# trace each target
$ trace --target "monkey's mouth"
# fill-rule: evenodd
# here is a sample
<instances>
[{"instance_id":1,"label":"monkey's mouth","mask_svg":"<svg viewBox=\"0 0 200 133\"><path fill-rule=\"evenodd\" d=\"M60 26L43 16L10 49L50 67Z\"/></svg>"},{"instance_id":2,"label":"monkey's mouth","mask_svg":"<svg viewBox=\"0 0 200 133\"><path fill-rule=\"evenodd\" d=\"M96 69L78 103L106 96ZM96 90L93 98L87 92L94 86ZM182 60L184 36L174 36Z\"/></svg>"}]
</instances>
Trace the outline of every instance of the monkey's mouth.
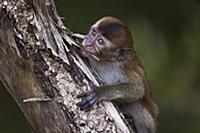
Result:
<instances>
[{"instance_id":1,"label":"monkey's mouth","mask_svg":"<svg viewBox=\"0 0 200 133\"><path fill-rule=\"evenodd\" d=\"M90 53L93 54L95 54L96 50L92 47L86 47L85 50Z\"/></svg>"},{"instance_id":2,"label":"monkey's mouth","mask_svg":"<svg viewBox=\"0 0 200 133\"><path fill-rule=\"evenodd\" d=\"M98 52L92 47L88 47L84 49L83 54L87 56L89 56L93 58L98 61L100 60L98 56L97 58L98 54L97 55Z\"/></svg>"},{"instance_id":3,"label":"monkey's mouth","mask_svg":"<svg viewBox=\"0 0 200 133\"><path fill-rule=\"evenodd\" d=\"M91 54L96 55L96 56L100 54L99 50L97 48L93 47L85 47L85 50Z\"/></svg>"}]
</instances>

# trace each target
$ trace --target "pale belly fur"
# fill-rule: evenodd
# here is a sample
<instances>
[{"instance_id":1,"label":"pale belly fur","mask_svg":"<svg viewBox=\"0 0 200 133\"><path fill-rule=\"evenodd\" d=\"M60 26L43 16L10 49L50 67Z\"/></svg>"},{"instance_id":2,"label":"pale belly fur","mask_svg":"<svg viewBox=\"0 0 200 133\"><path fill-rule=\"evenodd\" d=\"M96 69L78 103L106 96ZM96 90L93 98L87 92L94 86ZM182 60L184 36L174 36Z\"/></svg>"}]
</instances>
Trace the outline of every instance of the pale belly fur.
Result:
<instances>
[{"instance_id":1,"label":"pale belly fur","mask_svg":"<svg viewBox=\"0 0 200 133\"><path fill-rule=\"evenodd\" d=\"M117 83L127 82L127 78L125 77L124 73L119 67L120 64L118 63L103 62L99 62L92 60L91 59L90 63L94 68L94 69L100 77L104 82L106 85L119 84Z\"/></svg>"}]
</instances>

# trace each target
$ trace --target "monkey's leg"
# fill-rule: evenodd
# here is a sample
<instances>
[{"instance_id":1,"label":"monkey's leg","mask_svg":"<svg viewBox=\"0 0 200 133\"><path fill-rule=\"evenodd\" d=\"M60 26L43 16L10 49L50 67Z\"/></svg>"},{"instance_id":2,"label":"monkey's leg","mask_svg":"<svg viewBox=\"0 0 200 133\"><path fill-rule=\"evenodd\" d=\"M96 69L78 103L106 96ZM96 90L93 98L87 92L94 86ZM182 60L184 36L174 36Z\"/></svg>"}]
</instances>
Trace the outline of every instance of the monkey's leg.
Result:
<instances>
[{"instance_id":1,"label":"monkey's leg","mask_svg":"<svg viewBox=\"0 0 200 133\"><path fill-rule=\"evenodd\" d=\"M130 123L135 129L137 133L154 133L156 132L155 123L154 119L150 113L143 105L136 102L134 103L132 103L125 106L121 108L123 113L124 113L126 117L126 113L127 114L131 117L131 120L134 121Z\"/></svg>"}]
</instances>

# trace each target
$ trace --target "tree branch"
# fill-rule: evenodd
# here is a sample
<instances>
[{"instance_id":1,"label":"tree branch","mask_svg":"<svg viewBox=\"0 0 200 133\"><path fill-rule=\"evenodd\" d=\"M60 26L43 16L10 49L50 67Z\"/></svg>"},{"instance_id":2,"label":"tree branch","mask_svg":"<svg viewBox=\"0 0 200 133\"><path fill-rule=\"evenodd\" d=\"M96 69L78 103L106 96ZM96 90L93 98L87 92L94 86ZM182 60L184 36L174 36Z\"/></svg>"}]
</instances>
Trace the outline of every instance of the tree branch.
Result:
<instances>
[{"instance_id":1,"label":"tree branch","mask_svg":"<svg viewBox=\"0 0 200 133\"><path fill-rule=\"evenodd\" d=\"M64 26L57 13L54 4L52 0L1 0L0 3L0 45L1 43L0 52L1 59L0 60L0 77L1 81L15 100L33 129L36 132L46 133L77 132L82 132L84 133L88 131L101 132L133 132L124 122L114 107L111 102L103 102L87 113L79 110L75 104L79 101L76 97L77 94L88 89L88 82L91 81L98 85L101 83L98 77L88 66L86 62L79 57L79 44L78 40L72 32Z\"/></svg>"}]
</instances>

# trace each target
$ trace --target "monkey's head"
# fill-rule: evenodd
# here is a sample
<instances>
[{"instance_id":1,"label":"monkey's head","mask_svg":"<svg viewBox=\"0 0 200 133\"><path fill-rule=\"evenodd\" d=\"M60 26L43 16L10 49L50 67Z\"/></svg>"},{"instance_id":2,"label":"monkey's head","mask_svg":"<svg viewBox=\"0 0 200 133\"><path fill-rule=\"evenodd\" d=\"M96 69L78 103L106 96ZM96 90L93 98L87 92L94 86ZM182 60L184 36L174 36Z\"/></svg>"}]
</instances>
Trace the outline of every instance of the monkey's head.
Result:
<instances>
[{"instance_id":1,"label":"monkey's head","mask_svg":"<svg viewBox=\"0 0 200 133\"><path fill-rule=\"evenodd\" d=\"M115 56L119 56L120 53L125 52L126 55L126 50L130 50L129 51L133 49L133 41L132 36L127 26L123 22L116 18L112 17L104 17L98 21L93 25L88 33L82 43L85 50L91 54L95 55L96 56L100 59L105 58L105 57L108 58Z\"/></svg>"}]
</instances>

